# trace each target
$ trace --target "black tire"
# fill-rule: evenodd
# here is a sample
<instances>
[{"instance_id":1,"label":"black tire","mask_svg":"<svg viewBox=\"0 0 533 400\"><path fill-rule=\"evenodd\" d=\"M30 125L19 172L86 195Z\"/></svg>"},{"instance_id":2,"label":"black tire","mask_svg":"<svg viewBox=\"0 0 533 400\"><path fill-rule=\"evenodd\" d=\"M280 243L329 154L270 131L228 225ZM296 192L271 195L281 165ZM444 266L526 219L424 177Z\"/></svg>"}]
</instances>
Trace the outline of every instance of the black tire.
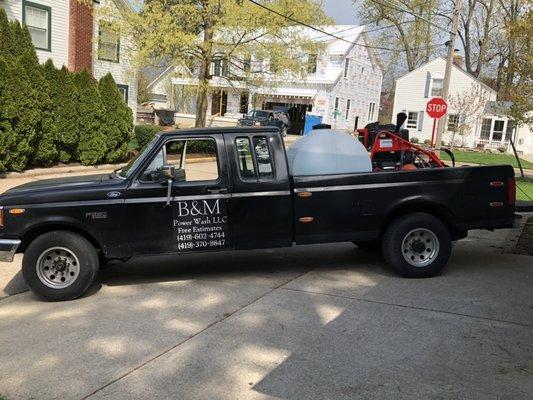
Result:
<instances>
[{"instance_id":1,"label":"black tire","mask_svg":"<svg viewBox=\"0 0 533 400\"><path fill-rule=\"evenodd\" d=\"M382 244L381 240L373 240L371 241L358 241L352 242L361 250L370 253L374 253L380 251L381 251L382 245Z\"/></svg>"},{"instance_id":2,"label":"black tire","mask_svg":"<svg viewBox=\"0 0 533 400\"><path fill-rule=\"evenodd\" d=\"M440 220L433 216L425 213L411 213L398 218L391 223L387 229L383 238L382 251L386 262L400 275L410 278L420 278L431 277L439 274L448 262L451 252L451 238L448 229Z\"/></svg>"},{"instance_id":3,"label":"black tire","mask_svg":"<svg viewBox=\"0 0 533 400\"><path fill-rule=\"evenodd\" d=\"M30 288L37 296L46 301L60 301L76 299L85 293L94 281L98 272L99 262L98 253L92 244L79 234L67 231L52 231L37 237L28 247L25 252L22 264L23 277ZM48 267L46 263L54 263L60 259L67 260L66 265L60 264L57 268L64 268L55 277L51 271L57 267ZM65 287L54 287L54 285L69 285ZM58 257L49 261L44 261L55 257L57 251ZM63 274L67 277L65 282L58 281L64 279ZM44 274L52 274L48 277L43 278ZM45 268L49 272L44 272ZM44 267L39 266L43 263Z\"/></svg>"}]
</instances>

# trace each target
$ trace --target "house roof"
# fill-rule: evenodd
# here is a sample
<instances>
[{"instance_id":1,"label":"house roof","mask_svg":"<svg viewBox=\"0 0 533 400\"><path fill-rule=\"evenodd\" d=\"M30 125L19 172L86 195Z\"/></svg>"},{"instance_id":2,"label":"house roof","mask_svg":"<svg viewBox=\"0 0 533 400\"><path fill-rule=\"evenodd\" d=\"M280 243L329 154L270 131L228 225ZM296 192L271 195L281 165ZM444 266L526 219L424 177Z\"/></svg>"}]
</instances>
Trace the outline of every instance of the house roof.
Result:
<instances>
[{"instance_id":1,"label":"house roof","mask_svg":"<svg viewBox=\"0 0 533 400\"><path fill-rule=\"evenodd\" d=\"M331 55L337 55L342 56L346 55L359 39L362 35L366 45L370 42L370 38L366 33L366 25L327 25L319 28L329 34L322 33L310 28L298 26L286 28L290 30L297 30L311 39L324 43L327 47L327 53ZM305 82L316 84L334 84L341 74L343 70L343 65L328 65L323 74L310 75L306 77ZM149 87L153 86L154 84L173 70L172 66L162 67L157 70L158 74L152 74L153 78L148 80L150 81ZM381 68L383 68L378 58L371 48L368 48L369 52L369 58ZM337 39L327 34L334 35L342 39ZM189 84L194 84L189 78Z\"/></svg>"},{"instance_id":2,"label":"house roof","mask_svg":"<svg viewBox=\"0 0 533 400\"><path fill-rule=\"evenodd\" d=\"M452 68L457 71L459 71L467 76L471 79L474 80L481 85L487 90L497 94L497 92L493 89L477 78L463 69L452 63ZM425 68L429 65L441 61L447 61L442 57L438 57L422 65L415 69L396 79L397 82L416 72L421 69Z\"/></svg>"}]
</instances>

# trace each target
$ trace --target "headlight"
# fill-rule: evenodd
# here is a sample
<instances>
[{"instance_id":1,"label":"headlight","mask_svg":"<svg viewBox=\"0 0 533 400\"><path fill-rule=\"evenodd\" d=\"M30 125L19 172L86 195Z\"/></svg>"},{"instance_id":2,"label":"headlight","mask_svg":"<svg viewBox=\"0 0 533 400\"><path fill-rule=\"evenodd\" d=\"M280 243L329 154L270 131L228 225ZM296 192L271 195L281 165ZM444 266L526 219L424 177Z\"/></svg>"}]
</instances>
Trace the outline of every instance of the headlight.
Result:
<instances>
[{"instance_id":1,"label":"headlight","mask_svg":"<svg viewBox=\"0 0 533 400\"><path fill-rule=\"evenodd\" d=\"M261 123L258 121L257 121L253 124L256 126L261 126Z\"/></svg>"}]
</instances>

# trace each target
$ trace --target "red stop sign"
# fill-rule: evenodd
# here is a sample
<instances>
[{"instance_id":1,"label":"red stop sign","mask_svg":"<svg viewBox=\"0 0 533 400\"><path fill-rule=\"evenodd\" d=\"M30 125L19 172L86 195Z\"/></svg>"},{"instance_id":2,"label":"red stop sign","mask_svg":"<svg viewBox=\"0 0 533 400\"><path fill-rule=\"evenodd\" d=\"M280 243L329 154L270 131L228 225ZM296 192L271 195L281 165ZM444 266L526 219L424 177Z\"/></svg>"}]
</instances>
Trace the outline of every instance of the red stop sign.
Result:
<instances>
[{"instance_id":1,"label":"red stop sign","mask_svg":"<svg viewBox=\"0 0 533 400\"><path fill-rule=\"evenodd\" d=\"M447 112L448 105L447 104L442 98L431 98L426 105L426 113L432 118L438 119L439 118L443 117Z\"/></svg>"}]
</instances>

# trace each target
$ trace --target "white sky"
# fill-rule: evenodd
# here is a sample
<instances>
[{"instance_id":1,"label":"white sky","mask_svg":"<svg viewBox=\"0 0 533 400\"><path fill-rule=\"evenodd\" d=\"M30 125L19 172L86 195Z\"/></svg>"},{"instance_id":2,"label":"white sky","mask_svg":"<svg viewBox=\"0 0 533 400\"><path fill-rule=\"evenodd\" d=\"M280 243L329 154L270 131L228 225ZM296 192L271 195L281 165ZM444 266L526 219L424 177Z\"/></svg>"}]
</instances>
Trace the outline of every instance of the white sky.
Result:
<instances>
[{"instance_id":1,"label":"white sky","mask_svg":"<svg viewBox=\"0 0 533 400\"><path fill-rule=\"evenodd\" d=\"M358 25L359 23L356 14L356 9L353 4L352 0L323 0L324 8L326 14L334 19L337 24L348 24Z\"/></svg>"}]
</instances>

